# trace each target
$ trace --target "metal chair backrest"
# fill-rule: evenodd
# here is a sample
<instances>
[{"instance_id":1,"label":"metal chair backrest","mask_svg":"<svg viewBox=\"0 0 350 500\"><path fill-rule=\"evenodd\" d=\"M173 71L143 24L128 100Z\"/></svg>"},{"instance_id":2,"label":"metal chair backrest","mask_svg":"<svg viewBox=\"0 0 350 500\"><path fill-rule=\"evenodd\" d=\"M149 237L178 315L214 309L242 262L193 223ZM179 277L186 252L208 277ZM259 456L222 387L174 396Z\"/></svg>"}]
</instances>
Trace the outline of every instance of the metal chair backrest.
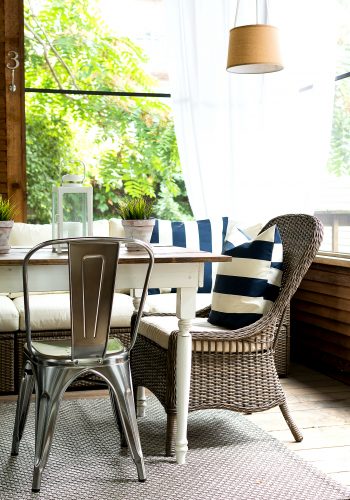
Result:
<instances>
[{"instance_id":1,"label":"metal chair backrest","mask_svg":"<svg viewBox=\"0 0 350 500\"><path fill-rule=\"evenodd\" d=\"M69 238L46 241L36 246L27 253L23 263L23 286L28 350L33 354L31 343L30 308L28 284L28 265L31 257L39 250L46 247L58 244L67 246L68 252L70 303L71 327L71 355L72 361L80 359L97 358L104 358L107 346L114 295L115 284L121 244L131 242L147 252L149 258L145 273L142 294L139 308L132 322L131 340L129 350L133 347L136 338L144 304L147 294L148 284L154 261L153 251L149 245L140 241L127 238L93 237L85 238ZM131 273L133 264L129 264ZM48 274L50 269L48 264Z\"/></svg>"}]
</instances>

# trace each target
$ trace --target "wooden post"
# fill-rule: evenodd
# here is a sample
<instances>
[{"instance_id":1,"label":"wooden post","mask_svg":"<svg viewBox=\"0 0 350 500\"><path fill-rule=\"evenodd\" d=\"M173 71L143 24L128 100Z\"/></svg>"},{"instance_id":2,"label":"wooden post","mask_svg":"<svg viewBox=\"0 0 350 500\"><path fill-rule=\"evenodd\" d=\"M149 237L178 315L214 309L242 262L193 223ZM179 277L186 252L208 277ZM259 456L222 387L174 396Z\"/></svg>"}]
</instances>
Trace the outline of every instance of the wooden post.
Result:
<instances>
[{"instance_id":1,"label":"wooden post","mask_svg":"<svg viewBox=\"0 0 350 500\"><path fill-rule=\"evenodd\" d=\"M24 51L23 0L2 0L0 6L0 48L3 62L0 71L0 123L0 194L10 198L16 203L18 210L16 220L21 221L26 221L26 186L25 163L25 134L24 111ZM12 72L10 68L14 68L14 82L16 89L9 90L12 83Z\"/></svg>"}]
</instances>

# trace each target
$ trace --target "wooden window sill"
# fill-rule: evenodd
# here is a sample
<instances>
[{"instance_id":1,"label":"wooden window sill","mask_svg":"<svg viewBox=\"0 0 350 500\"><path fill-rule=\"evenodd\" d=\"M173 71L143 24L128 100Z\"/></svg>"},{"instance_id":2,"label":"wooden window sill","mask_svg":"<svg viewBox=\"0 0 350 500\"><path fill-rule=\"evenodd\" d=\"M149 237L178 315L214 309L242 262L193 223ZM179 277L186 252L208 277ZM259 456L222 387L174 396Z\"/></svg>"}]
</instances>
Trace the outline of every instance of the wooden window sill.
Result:
<instances>
[{"instance_id":1,"label":"wooden window sill","mask_svg":"<svg viewBox=\"0 0 350 500\"><path fill-rule=\"evenodd\" d=\"M314 263L319 264L349 268L350 268L350 254L348 257L342 256L327 255L323 254L318 254L314 260Z\"/></svg>"}]
</instances>

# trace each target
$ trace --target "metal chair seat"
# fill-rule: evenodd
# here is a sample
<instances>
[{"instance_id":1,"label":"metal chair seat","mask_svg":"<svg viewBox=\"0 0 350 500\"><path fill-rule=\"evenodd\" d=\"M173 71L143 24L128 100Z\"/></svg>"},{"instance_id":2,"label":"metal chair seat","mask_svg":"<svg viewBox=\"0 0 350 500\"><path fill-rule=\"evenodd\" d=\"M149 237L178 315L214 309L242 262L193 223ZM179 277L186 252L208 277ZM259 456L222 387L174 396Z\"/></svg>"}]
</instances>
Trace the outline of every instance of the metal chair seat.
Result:
<instances>
[{"instance_id":1,"label":"metal chair seat","mask_svg":"<svg viewBox=\"0 0 350 500\"><path fill-rule=\"evenodd\" d=\"M36 341L32 342L33 352L37 358L47 359L51 359L53 362L59 360L67 360L72 362L72 352L70 339L64 339L60 340L54 340ZM125 352L125 348L121 341L117 338L108 339L105 357L113 357ZM28 347L26 343L23 348L28 352ZM88 361L92 362L91 357ZM99 358L96 357L96 363Z\"/></svg>"}]
</instances>

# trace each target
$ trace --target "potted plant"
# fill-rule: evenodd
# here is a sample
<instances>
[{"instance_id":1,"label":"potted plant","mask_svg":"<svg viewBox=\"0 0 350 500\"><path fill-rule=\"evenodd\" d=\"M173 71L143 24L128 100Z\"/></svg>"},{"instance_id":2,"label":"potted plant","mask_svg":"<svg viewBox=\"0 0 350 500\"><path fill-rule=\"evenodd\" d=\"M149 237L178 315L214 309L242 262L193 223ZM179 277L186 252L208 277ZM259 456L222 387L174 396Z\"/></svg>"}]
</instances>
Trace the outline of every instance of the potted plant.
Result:
<instances>
[{"instance_id":1,"label":"potted plant","mask_svg":"<svg viewBox=\"0 0 350 500\"><path fill-rule=\"evenodd\" d=\"M8 199L5 200L0 194L0 254L8 253L10 249L9 240L10 233L14 223L14 218L16 211L15 205Z\"/></svg>"},{"instance_id":2,"label":"potted plant","mask_svg":"<svg viewBox=\"0 0 350 500\"><path fill-rule=\"evenodd\" d=\"M155 218L151 218L154 202L152 199L145 197L141 197L133 198L127 197L118 201L117 210L122 220L122 224L124 228L125 236L128 237L141 240L149 243L150 241L155 222ZM129 244L127 247L130 250L136 250L135 246Z\"/></svg>"}]
</instances>

